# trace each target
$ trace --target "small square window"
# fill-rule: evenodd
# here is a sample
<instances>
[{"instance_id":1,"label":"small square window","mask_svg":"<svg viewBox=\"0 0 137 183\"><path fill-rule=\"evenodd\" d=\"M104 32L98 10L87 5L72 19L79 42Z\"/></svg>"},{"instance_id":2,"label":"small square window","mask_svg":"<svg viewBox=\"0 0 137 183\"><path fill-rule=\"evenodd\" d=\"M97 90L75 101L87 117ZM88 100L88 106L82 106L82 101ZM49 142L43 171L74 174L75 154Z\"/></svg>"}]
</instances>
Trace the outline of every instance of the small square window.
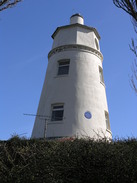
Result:
<instances>
[{"instance_id":1,"label":"small square window","mask_svg":"<svg viewBox=\"0 0 137 183\"><path fill-rule=\"evenodd\" d=\"M103 70L99 65L99 72L100 78L100 82L104 83Z\"/></svg>"},{"instance_id":2,"label":"small square window","mask_svg":"<svg viewBox=\"0 0 137 183\"><path fill-rule=\"evenodd\" d=\"M58 61L58 75L68 75L69 71L69 67L70 61L68 60L60 60L62 61Z\"/></svg>"},{"instance_id":3,"label":"small square window","mask_svg":"<svg viewBox=\"0 0 137 183\"><path fill-rule=\"evenodd\" d=\"M52 110L51 121L59 121L63 120L64 106L61 104L57 105L56 103L56 105L52 105Z\"/></svg>"},{"instance_id":4,"label":"small square window","mask_svg":"<svg viewBox=\"0 0 137 183\"><path fill-rule=\"evenodd\" d=\"M105 111L105 117L106 125L106 129L110 130L110 125L109 116L108 112Z\"/></svg>"}]
</instances>

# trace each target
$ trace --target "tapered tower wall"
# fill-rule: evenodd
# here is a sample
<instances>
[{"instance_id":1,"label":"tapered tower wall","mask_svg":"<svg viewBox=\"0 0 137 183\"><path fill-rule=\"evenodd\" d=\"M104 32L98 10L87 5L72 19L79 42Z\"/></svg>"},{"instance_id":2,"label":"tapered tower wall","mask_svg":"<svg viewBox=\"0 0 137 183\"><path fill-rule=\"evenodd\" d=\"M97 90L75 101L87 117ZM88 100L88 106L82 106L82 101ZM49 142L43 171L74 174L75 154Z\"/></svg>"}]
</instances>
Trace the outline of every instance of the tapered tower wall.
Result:
<instances>
[{"instance_id":1,"label":"tapered tower wall","mask_svg":"<svg viewBox=\"0 0 137 183\"><path fill-rule=\"evenodd\" d=\"M102 65L103 57L100 51L99 42L100 37L98 33L95 28L88 27L76 22L76 16L75 20L70 22L73 24L57 28L52 36L54 40L52 48L48 56L49 60L45 79L41 96L37 113L39 115L44 115L48 120L46 121L47 125L47 129L45 131L45 121L43 121L38 117L36 117L34 126L32 134L32 138L43 138L46 133L46 138L69 137L89 137L93 138L104 137L111 138L111 132L106 123L106 112L108 115L108 109L106 96L105 85L100 79L100 69L103 70ZM52 106L55 104L62 104L64 108L63 119L59 121L60 120L51 120L52 114ZM69 70L68 74L62 75L58 75L59 62L63 60L69 60ZM88 119L85 115L87 111L92 115ZM83 21L79 18L80 22Z\"/></svg>"}]
</instances>

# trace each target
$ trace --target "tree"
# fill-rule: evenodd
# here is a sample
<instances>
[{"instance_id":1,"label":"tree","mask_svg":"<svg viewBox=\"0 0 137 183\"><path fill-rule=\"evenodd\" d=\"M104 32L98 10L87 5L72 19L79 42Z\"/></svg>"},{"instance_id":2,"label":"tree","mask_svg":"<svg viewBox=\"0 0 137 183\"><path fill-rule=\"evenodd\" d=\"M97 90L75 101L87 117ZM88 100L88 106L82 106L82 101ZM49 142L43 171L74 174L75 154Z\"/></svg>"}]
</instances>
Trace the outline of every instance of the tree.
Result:
<instances>
[{"instance_id":1,"label":"tree","mask_svg":"<svg viewBox=\"0 0 137 183\"><path fill-rule=\"evenodd\" d=\"M132 19L131 19L136 35L137 33L137 0L113 0L113 2L115 5L117 7L122 9L131 16ZM135 60L132 65L132 69L131 82L131 86L134 90L137 95L137 64L136 60ZM136 47L135 42L133 38L132 41L132 42L130 46L131 52L132 50L135 55L137 58L137 45Z\"/></svg>"},{"instance_id":2,"label":"tree","mask_svg":"<svg viewBox=\"0 0 137 183\"><path fill-rule=\"evenodd\" d=\"M19 2L23 1L21 0L0 0L0 11L2 11L8 8L10 8L14 6Z\"/></svg>"}]
</instances>

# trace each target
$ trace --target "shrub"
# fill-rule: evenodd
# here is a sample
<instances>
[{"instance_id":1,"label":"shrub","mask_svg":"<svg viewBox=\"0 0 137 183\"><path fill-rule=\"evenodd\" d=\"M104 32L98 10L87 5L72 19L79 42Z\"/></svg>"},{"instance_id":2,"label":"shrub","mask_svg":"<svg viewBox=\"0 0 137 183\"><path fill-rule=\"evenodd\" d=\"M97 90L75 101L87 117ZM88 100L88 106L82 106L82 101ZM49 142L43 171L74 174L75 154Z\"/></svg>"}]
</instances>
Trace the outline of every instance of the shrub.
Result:
<instances>
[{"instance_id":1,"label":"shrub","mask_svg":"<svg viewBox=\"0 0 137 183\"><path fill-rule=\"evenodd\" d=\"M137 182L137 139L131 139L117 140L110 142L104 140L94 141L90 139L60 140L54 140L48 141L41 139L32 139L34 140L21 139L17 136L12 138L7 141L0 141L0 182L3 183L11 182L18 183L28 183L32 182L41 183L47 182L52 183L82 183L93 182L104 183L119 182L123 183L128 182L133 183Z\"/></svg>"}]
</instances>

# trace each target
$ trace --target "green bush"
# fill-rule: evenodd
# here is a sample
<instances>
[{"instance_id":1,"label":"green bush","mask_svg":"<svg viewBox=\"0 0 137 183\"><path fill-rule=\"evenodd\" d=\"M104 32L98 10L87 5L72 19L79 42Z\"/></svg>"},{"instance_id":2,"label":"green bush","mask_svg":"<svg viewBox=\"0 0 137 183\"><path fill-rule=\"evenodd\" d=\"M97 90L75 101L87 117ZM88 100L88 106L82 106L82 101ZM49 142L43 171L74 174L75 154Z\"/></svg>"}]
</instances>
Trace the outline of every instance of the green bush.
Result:
<instances>
[{"instance_id":1,"label":"green bush","mask_svg":"<svg viewBox=\"0 0 137 183\"><path fill-rule=\"evenodd\" d=\"M34 183L86 183L90 182L97 183L108 183L115 182L126 183L137 182L137 139L117 140L112 142L108 142L104 140L96 141L84 139L67 140L61 141L57 140L53 140L49 141L41 139L37 140L36 139L32 140L21 139L16 136L7 141L0 141L0 183Z\"/></svg>"}]
</instances>

